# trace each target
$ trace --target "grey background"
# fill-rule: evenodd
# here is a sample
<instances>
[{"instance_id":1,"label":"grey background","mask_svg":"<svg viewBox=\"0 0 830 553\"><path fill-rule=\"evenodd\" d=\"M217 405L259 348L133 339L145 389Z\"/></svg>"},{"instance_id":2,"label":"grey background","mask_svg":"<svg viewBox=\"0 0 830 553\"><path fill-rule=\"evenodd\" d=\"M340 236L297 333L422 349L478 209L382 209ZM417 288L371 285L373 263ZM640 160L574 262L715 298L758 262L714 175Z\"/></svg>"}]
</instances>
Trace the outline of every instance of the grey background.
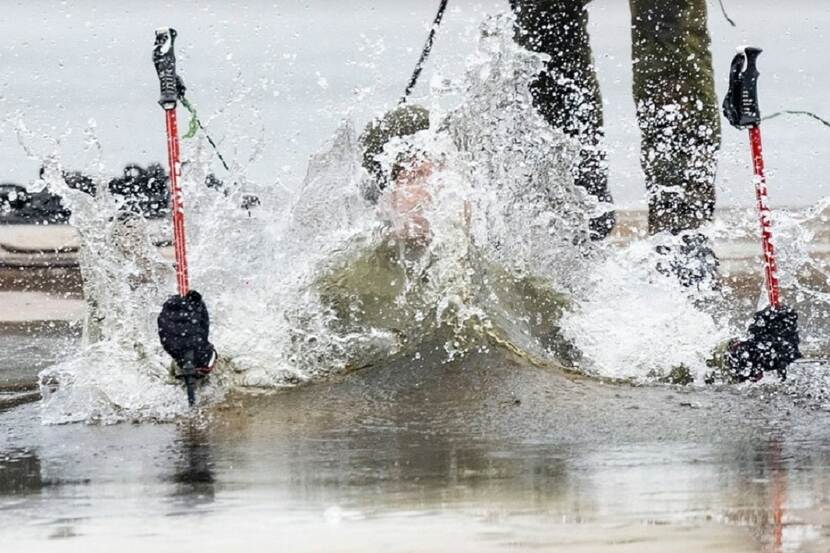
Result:
<instances>
[{"instance_id":1,"label":"grey background","mask_svg":"<svg viewBox=\"0 0 830 553\"><path fill-rule=\"evenodd\" d=\"M168 1L114 2L28 0L20 2L2 1L0 24L0 181L30 182L36 174L40 161L28 158L15 131L21 120L28 130L24 140L37 157L57 152L67 167L108 174L118 173L125 162L165 161L163 117L157 103L157 80L150 59L154 28L169 25L179 29L178 57L191 97L228 156L242 163L251 179L295 188L304 174L307 159L347 115L361 125L394 104L413 68L438 2L425 0L325 0L172 2ZM723 93L728 65L736 45L749 42L766 48L762 61L762 106L769 112L784 108L813 110L829 118L827 45L830 5L826 0L726 0L738 29L727 26L715 1L709 3L719 95ZM630 91L631 83L628 4L623 0L595 0L590 6L592 39L604 96L613 192L622 207L643 207L644 193L638 159L639 139ZM807 119L771 120L764 129L772 205L809 205L828 193L830 130ZM416 96L426 97L438 75L459 80L475 40L477 27L485 14L507 9L506 0L453 0ZM751 205L754 200L746 134L725 127L718 189L721 205ZM99 162L97 145L84 130L92 125L102 153ZM254 162L246 161L258 147L262 155Z\"/></svg>"}]
</instances>

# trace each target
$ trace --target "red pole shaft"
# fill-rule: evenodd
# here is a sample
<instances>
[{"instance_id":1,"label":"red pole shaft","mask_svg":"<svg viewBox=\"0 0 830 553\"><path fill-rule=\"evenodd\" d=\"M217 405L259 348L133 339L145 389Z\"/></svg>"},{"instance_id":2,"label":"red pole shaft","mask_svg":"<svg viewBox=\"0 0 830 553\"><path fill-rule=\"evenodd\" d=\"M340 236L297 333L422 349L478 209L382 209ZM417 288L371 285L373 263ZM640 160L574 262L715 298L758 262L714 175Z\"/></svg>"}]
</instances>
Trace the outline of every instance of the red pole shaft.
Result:
<instances>
[{"instance_id":1,"label":"red pole shaft","mask_svg":"<svg viewBox=\"0 0 830 553\"><path fill-rule=\"evenodd\" d=\"M770 211L767 204L767 191L763 157L760 127L756 125L749 129L755 177L756 196L760 219L765 270L765 279L770 306L777 310L780 305L780 293L774 249L772 242Z\"/></svg>"},{"instance_id":2,"label":"red pole shaft","mask_svg":"<svg viewBox=\"0 0 830 553\"><path fill-rule=\"evenodd\" d=\"M180 297L186 295L189 289L189 283L186 250L186 243L184 225L184 210L182 193L179 183L181 166L179 158L179 144L176 113L175 107L169 109L165 109L170 183L172 203L173 241L175 253L177 284Z\"/></svg>"}]
</instances>

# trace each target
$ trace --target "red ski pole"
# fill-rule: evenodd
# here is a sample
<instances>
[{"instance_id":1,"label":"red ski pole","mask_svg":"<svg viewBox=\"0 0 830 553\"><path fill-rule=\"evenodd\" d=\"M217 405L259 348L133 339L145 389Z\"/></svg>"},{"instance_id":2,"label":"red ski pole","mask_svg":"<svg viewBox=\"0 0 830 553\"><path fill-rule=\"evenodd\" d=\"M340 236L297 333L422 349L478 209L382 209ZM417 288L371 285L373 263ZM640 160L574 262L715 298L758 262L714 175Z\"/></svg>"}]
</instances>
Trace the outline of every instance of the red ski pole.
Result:
<instances>
[{"instance_id":1,"label":"red ski pole","mask_svg":"<svg viewBox=\"0 0 830 553\"><path fill-rule=\"evenodd\" d=\"M153 58L160 79L161 95L159 103L165 111L170 185L173 228L173 242L175 253L177 284L179 295L185 296L189 290L184 223L183 197L179 183L181 165L179 157L179 142L176 111L179 89L175 65L174 43L177 35L175 29L169 28L157 29Z\"/></svg>"},{"instance_id":2,"label":"red ski pole","mask_svg":"<svg viewBox=\"0 0 830 553\"><path fill-rule=\"evenodd\" d=\"M778 310L780 303L779 280L777 274L777 268L771 230L770 212L767 202L767 191L762 146L760 126L756 125L749 129L750 141L754 168L757 205L759 211L765 269L765 279L770 307Z\"/></svg>"},{"instance_id":3,"label":"red ski pole","mask_svg":"<svg viewBox=\"0 0 830 553\"><path fill-rule=\"evenodd\" d=\"M189 290L189 283L186 250L186 243L184 225L184 217L183 198L179 182L180 173L179 144L177 125L177 117L175 109L165 109L171 197L173 230L176 265L177 287L180 295L185 296Z\"/></svg>"},{"instance_id":4,"label":"red ski pole","mask_svg":"<svg viewBox=\"0 0 830 553\"><path fill-rule=\"evenodd\" d=\"M189 283L186 250L183 197L179 182L181 171L176 111L179 96L184 87L176 73L174 44L177 33L173 28L161 28L156 31L153 59L160 81L161 96L159 103L165 111L170 184L173 231L173 240L178 294L183 297L189 292ZM192 407L195 402L195 381L197 377L195 363L191 360L184 363L180 377L184 380L189 403Z\"/></svg>"},{"instance_id":5,"label":"red ski pole","mask_svg":"<svg viewBox=\"0 0 830 553\"><path fill-rule=\"evenodd\" d=\"M774 309L778 309L780 305L780 294L774 248L772 241L770 211L767 202L767 190L763 156L760 126L761 118L757 90L757 83L759 75L757 68L757 59L763 50L753 47L740 48L731 65L729 89L723 105L724 114L732 125L739 129L748 129L754 170L757 205L759 211L765 272L765 281L770 306Z\"/></svg>"}]
</instances>

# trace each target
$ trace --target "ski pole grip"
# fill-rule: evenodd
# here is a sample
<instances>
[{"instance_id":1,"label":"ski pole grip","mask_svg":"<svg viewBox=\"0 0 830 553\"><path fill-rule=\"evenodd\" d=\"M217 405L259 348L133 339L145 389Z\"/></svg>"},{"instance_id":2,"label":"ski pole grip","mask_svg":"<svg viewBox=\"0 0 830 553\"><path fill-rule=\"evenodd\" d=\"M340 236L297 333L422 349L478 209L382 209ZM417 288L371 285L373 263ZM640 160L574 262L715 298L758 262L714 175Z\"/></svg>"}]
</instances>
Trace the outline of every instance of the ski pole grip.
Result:
<instances>
[{"instance_id":1,"label":"ski pole grip","mask_svg":"<svg viewBox=\"0 0 830 553\"><path fill-rule=\"evenodd\" d=\"M758 98L757 82L760 74L757 67L757 60L763 50L756 47L745 47L740 49L738 54L733 58L730 69L729 89L723 104L723 111L730 124L739 129L745 129L760 125L761 116Z\"/></svg>"},{"instance_id":2,"label":"ski pole grip","mask_svg":"<svg viewBox=\"0 0 830 553\"><path fill-rule=\"evenodd\" d=\"M179 95L179 89L174 48L175 41L177 34L176 30L172 28L160 28L155 31L155 43L153 53L153 60L160 82L160 95L159 104L166 110L175 109Z\"/></svg>"}]
</instances>

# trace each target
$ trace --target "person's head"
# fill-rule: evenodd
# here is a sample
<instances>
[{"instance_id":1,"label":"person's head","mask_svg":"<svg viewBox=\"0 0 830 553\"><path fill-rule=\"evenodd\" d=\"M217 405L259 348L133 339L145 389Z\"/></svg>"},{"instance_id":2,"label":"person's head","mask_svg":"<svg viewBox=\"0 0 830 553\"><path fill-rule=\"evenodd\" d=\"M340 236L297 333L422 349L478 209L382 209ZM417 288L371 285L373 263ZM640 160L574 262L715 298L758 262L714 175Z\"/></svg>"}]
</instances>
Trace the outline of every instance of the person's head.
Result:
<instances>
[{"instance_id":1,"label":"person's head","mask_svg":"<svg viewBox=\"0 0 830 553\"><path fill-rule=\"evenodd\" d=\"M385 188L390 181L394 181L400 172L417 156L417 152L405 153L400 156L393 165L388 173L384 169L380 159L387 144L395 138L403 138L414 135L418 132L430 128L429 111L421 106L413 105L404 105L394 109L382 117L370 123L365 129L360 138L360 144L363 150L363 166L376 181L379 189Z\"/></svg>"}]
</instances>

